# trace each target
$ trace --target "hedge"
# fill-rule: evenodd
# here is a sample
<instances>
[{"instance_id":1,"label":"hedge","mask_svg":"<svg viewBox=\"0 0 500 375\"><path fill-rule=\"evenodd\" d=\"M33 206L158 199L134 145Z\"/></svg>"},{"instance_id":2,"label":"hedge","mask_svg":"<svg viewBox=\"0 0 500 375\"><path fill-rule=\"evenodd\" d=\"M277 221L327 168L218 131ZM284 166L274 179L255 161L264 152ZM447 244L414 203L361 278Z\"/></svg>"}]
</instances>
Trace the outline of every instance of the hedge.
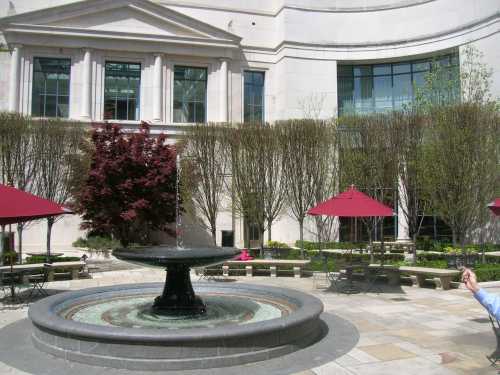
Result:
<instances>
[{"instance_id":1,"label":"hedge","mask_svg":"<svg viewBox=\"0 0 500 375\"><path fill-rule=\"evenodd\" d=\"M47 257L44 255L37 255L35 256L30 256L26 258L25 263L30 264L44 263L47 261ZM68 257L60 256L58 257L54 256L50 256L50 262L54 263L61 262L78 261L81 259L78 257L72 257L66 256Z\"/></svg>"},{"instance_id":2,"label":"hedge","mask_svg":"<svg viewBox=\"0 0 500 375\"><path fill-rule=\"evenodd\" d=\"M339 242L321 242L303 241L297 240L295 243L295 247L301 248L301 242L305 250L309 250L328 249L358 249L362 248L362 249L366 248L366 243Z\"/></svg>"}]
</instances>

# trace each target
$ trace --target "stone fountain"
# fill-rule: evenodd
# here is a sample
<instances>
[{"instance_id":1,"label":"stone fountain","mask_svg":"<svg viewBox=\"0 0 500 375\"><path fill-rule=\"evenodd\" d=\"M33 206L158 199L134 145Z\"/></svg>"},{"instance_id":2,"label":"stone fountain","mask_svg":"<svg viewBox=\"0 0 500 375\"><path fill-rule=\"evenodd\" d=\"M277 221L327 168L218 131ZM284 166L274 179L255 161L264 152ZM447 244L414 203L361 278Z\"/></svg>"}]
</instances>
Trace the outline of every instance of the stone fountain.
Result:
<instances>
[{"instance_id":1,"label":"stone fountain","mask_svg":"<svg viewBox=\"0 0 500 375\"><path fill-rule=\"evenodd\" d=\"M181 370L233 366L277 357L310 345L320 339L324 333L324 325L319 317L323 310L323 305L317 298L297 291L272 287L260 287L237 283L191 283L190 268L220 263L237 255L240 251L232 248L184 248L179 236L176 248L162 246L115 250L113 254L119 259L148 266L164 267L167 273L165 283L131 284L93 288L59 294L44 299L30 306L29 316L34 326L32 336L34 344L40 350L68 360L102 366L138 370ZM177 227L179 234L181 223L178 213Z\"/></svg>"}]
</instances>

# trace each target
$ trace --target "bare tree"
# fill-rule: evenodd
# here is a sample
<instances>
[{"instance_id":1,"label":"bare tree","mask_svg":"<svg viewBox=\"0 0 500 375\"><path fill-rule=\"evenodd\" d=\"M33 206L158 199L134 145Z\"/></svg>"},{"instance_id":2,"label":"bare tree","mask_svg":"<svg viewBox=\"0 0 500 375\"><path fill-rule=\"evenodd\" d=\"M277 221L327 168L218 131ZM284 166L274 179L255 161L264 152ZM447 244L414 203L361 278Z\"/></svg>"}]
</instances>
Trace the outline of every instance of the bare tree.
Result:
<instances>
[{"instance_id":1,"label":"bare tree","mask_svg":"<svg viewBox=\"0 0 500 375\"><path fill-rule=\"evenodd\" d=\"M341 125L339 131L340 145L340 174L341 186L347 186L353 184L373 197L383 202L392 204L393 190L397 179L398 161L394 148L392 123L390 114L376 114L372 115L345 117L339 120ZM371 240L377 224L378 218L365 219L368 235Z\"/></svg>"},{"instance_id":2,"label":"bare tree","mask_svg":"<svg viewBox=\"0 0 500 375\"><path fill-rule=\"evenodd\" d=\"M464 246L468 233L473 229L484 225L487 218L486 204L497 193L500 182L500 176L498 165L500 158L500 119L497 108L492 104L464 103L450 106L433 107L430 116L430 125L426 132L424 144L424 154L426 159L425 184L427 197L436 213L451 227L454 245Z\"/></svg>"},{"instance_id":3,"label":"bare tree","mask_svg":"<svg viewBox=\"0 0 500 375\"><path fill-rule=\"evenodd\" d=\"M0 113L0 163L1 179L2 183L10 185L24 191L33 191L37 179L39 175L39 164L40 150L42 143L42 133L38 127L37 123L32 121L29 117L14 113ZM27 227L28 223L22 222L17 224L18 244L19 259L22 263L22 238L23 230Z\"/></svg>"},{"instance_id":4,"label":"bare tree","mask_svg":"<svg viewBox=\"0 0 500 375\"><path fill-rule=\"evenodd\" d=\"M262 128L269 126L264 124L253 124L248 123L241 124L228 133L227 139L230 145L231 153L232 188L234 195L234 207L237 212L244 217L245 221L251 225L256 226L260 234L260 238L261 256L263 251L263 234L265 230L266 219L263 198L266 194L266 188L265 179L266 175L265 158L264 154L262 150L264 140Z\"/></svg>"},{"instance_id":5,"label":"bare tree","mask_svg":"<svg viewBox=\"0 0 500 375\"><path fill-rule=\"evenodd\" d=\"M304 222L308 210L317 202L326 198L334 185L332 177L333 168L331 157L332 153L331 146L332 137L330 121L322 120L289 120L276 123L283 152L283 164L287 189L287 202L292 214L299 224L301 248L301 255L304 256L303 242L304 236ZM321 152L326 152L325 156Z\"/></svg>"},{"instance_id":6,"label":"bare tree","mask_svg":"<svg viewBox=\"0 0 500 375\"><path fill-rule=\"evenodd\" d=\"M424 174L426 170L424 154L423 153L423 142L427 119L424 115L415 109L407 109L406 111L393 113L392 118L392 135L393 149L397 156L398 160L397 166L398 170L398 192L399 208L402 212L408 224L409 234L415 244L421 228L424 217L429 208L429 202L424 195L424 185L425 181ZM416 262L416 247L413 247L413 262Z\"/></svg>"},{"instance_id":7,"label":"bare tree","mask_svg":"<svg viewBox=\"0 0 500 375\"><path fill-rule=\"evenodd\" d=\"M222 124L208 123L210 124L197 124L188 130L186 136L186 144L183 150L182 160L183 164L183 186L189 190L189 194L194 206L194 214L201 213L205 227L210 231L215 246L216 244L216 226L217 216L220 210L224 193L225 180L228 176L231 161L228 148L225 139L225 133L228 125Z\"/></svg>"},{"instance_id":8,"label":"bare tree","mask_svg":"<svg viewBox=\"0 0 500 375\"><path fill-rule=\"evenodd\" d=\"M74 175L72 157L80 145L84 136L85 130L83 124L75 122L69 122L57 119L48 119L40 121L39 125L43 130L44 139L38 166L39 172L39 177L37 180L36 190L37 194L45 198L61 204L66 204L71 196L72 188L72 179ZM51 233L53 224L60 218L52 217L47 218L47 235L46 239L47 247L47 258L49 261L51 248Z\"/></svg>"}]
</instances>

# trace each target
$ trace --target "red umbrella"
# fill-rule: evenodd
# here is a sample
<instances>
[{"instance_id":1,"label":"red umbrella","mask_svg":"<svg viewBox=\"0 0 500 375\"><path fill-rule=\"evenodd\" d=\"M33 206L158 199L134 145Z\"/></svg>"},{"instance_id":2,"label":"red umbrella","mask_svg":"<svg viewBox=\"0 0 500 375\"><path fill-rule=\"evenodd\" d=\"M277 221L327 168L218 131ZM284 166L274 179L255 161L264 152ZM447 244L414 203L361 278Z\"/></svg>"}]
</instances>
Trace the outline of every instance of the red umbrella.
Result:
<instances>
[{"instance_id":1,"label":"red umbrella","mask_svg":"<svg viewBox=\"0 0 500 375\"><path fill-rule=\"evenodd\" d=\"M352 185L348 190L337 195L319 204L308 211L308 215L323 215L345 217L382 217L393 216L393 209L387 206L359 191Z\"/></svg>"},{"instance_id":2,"label":"red umbrella","mask_svg":"<svg viewBox=\"0 0 500 375\"><path fill-rule=\"evenodd\" d=\"M73 212L54 202L8 186L0 184L0 225L3 226L10 224L22 222L65 214L71 213Z\"/></svg>"},{"instance_id":3,"label":"red umbrella","mask_svg":"<svg viewBox=\"0 0 500 375\"><path fill-rule=\"evenodd\" d=\"M488 207L495 215L500 216L500 198L496 198L495 200L488 205Z\"/></svg>"}]
</instances>

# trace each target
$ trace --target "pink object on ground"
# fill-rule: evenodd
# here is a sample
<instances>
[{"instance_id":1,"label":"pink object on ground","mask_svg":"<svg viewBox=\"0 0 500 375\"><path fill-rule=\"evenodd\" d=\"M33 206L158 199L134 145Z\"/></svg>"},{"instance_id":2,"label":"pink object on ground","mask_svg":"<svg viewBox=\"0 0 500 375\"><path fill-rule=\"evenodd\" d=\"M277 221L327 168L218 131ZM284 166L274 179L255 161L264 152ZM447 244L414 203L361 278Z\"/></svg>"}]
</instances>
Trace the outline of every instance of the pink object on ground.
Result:
<instances>
[{"instance_id":1,"label":"pink object on ground","mask_svg":"<svg viewBox=\"0 0 500 375\"><path fill-rule=\"evenodd\" d=\"M249 254L247 250L245 249L243 249L239 256L236 258L234 259L244 261L255 259L253 257L249 256Z\"/></svg>"}]
</instances>

